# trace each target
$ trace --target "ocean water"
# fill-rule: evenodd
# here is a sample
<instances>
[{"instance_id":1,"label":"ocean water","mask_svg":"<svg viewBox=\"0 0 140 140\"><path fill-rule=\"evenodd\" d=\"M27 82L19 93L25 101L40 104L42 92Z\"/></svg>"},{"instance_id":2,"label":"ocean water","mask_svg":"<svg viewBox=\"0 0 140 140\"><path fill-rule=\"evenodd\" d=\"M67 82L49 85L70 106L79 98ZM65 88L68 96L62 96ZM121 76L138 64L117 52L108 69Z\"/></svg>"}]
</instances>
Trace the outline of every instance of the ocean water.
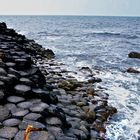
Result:
<instances>
[{"instance_id":1,"label":"ocean water","mask_svg":"<svg viewBox=\"0 0 140 140\"><path fill-rule=\"evenodd\" d=\"M10 28L14 28L18 32L25 35L29 38L35 40L44 47L52 49L56 53L56 58L59 62L63 62L69 70L77 71L76 77L80 80L87 78L79 72L79 67L87 66L98 72L96 76L102 78L103 82L99 84L101 86L105 88L104 92L109 93L109 104L117 108L118 109L118 113L114 115L106 125L107 129L106 140L136 140L140 139L140 74L131 74L124 72L130 67L132 67L140 70L140 59L134 59L128 58L128 53L132 51L136 51L140 52L140 17L102 17L80 16L0 16L0 21L5 21ZM98 88L98 84L96 85Z\"/></svg>"}]
</instances>

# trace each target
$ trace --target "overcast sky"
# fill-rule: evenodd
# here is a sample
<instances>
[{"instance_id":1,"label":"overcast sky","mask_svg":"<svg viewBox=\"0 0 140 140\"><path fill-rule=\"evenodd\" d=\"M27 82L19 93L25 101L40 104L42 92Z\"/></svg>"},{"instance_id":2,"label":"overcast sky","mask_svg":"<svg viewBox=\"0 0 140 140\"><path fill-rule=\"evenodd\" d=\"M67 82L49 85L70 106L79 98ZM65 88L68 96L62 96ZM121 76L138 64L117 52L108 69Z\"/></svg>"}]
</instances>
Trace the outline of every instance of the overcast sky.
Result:
<instances>
[{"instance_id":1,"label":"overcast sky","mask_svg":"<svg viewBox=\"0 0 140 140\"><path fill-rule=\"evenodd\" d=\"M38 14L39 15L84 15L105 15L124 16L140 16L140 0L0 0L0 14L3 15L8 14L12 14L16 15L21 14L25 15L27 14L34 15Z\"/></svg>"}]
</instances>

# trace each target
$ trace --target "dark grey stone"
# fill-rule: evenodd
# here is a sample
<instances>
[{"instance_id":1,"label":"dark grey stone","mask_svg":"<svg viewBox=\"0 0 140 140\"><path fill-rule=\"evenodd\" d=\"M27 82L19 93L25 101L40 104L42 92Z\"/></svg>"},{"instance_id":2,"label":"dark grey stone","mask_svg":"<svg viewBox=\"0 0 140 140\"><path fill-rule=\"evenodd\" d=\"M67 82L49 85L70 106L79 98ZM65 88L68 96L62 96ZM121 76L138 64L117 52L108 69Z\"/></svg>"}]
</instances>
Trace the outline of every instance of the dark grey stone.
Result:
<instances>
[{"instance_id":1,"label":"dark grey stone","mask_svg":"<svg viewBox=\"0 0 140 140\"><path fill-rule=\"evenodd\" d=\"M22 78L24 77L20 78L19 80L21 83L22 84L28 85L29 86L33 86L33 83L30 79L26 78Z\"/></svg>"},{"instance_id":2,"label":"dark grey stone","mask_svg":"<svg viewBox=\"0 0 140 140\"><path fill-rule=\"evenodd\" d=\"M2 127L4 128L0 129L0 137L7 138L7 139L11 139L15 136L18 131L19 130L15 127Z\"/></svg>"},{"instance_id":3,"label":"dark grey stone","mask_svg":"<svg viewBox=\"0 0 140 140\"><path fill-rule=\"evenodd\" d=\"M34 113L29 113L31 114L27 114L24 118L24 119L31 120L35 121L42 117L40 114Z\"/></svg>"},{"instance_id":4,"label":"dark grey stone","mask_svg":"<svg viewBox=\"0 0 140 140\"><path fill-rule=\"evenodd\" d=\"M52 118L47 118L46 121L47 124L50 125L58 126L62 126L62 123L60 119L56 117L50 117Z\"/></svg>"},{"instance_id":5,"label":"dark grey stone","mask_svg":"<svg viewBox=\"0 0 140 140\"><path fill-rule=\"evenodd\" d=\"M12 103L16 103L26 100L22 97L16 96L11 96L7 98L8 101Z\"/></svg>"},{"instance_id":6,"label":"dark grey stone","mask_svg":"<svg viewBox=\"0 0 140 140\"><path fill-rule=\"evenodd\" d=\"M4 126L8 126L11 127L19 125L21 122L19 119L11 118L12 119L5 120L3 123Z\"/></svg>"},{"instance_id":7,"label":"dark grey stone","mask_svg":"<svg viewBox=\"0 0 140 140\"><path fill-rule=\"evenodd\" d=\"M4 95L4 93L1 89L0 91L0 99L3 99Z\"/></svg>"},{"instance_id":8,"label":"dark grey stone","mask_svg":"<svg viewBox=\"0 0 140 140\"><path fill-rule=\"evenodd\" d=\"M0 67L0 75L3 76L7 75L7 73L4 69Z\"/></svg>"},{"instance_id":9,"label":"dark grey stone","mask_svg":"<svg viewBox=\"0 0 140 140\"><path fill-rule=\"evenodd\" d=\"M22 85L18 84L20 85L16 85L14 88L17 94L21 95L25 95L31 91L31 87L26 85Z\"/></svg>"},{"instance_id":10,"label":"dark grey stone","mask_svg":"<svg viewBox=\"0 0 140 140\"><path fill-rule=\"evenodd\" d=\"M48 126L47 128L49 132L53 134L54 136L63 135L63 132L61 128L59 127L52 126Z\"/></svg>"},{"instance_id":11,"label":"dark grey stone","mask_svg":"<svg viewBox=\"0 0 140 140\"><path fill-rule=\"evenodd\" d=\"M8 118L9 117L9 113L10 113L8 109L6 107L2 106L0 106L0 121L2 121Z\"/></svg>"},{"instance_id":12,"label":"dark grey stone","mask_svg":"<svg viewBox=\"0 0 140 140\"><path fill-rule=\"evenodd\" d=\"M13 112L16 108L17 108L15 104L9 103L7 104L5 104L5 106L8 110Z\"/></svg>"},{"instance_id":13,"label":"dark grey stone","mask_svg":"<svg viewBox=\"0 0 140 140\"><path fill-rule=\"evenodd\" d=\"M22 117L28 114L29 112L27 109L25 110L21 108L16 108L16 109L12 111L12 116L15 117Z\"/></svg>"},{"instance_id":14,"label":"dark grey stone","mask_svg":"<svg viewBox=\"0 0 140 140\"><path fill-rule=\"evenodd\" d=\"M22 102L17 104L18 107L22 108L27 109L33 106L33 103L28 101L24 102Z\"/></svg>"},{"instance_id":15,"label":"dark grey stone","mask_svg":"<svg viewBox=\"0 0 140 140\"><path fill-rule=\"evenodd\" d=\"M31 132L29 136L29 139L32 140L55 140L55 137L53 135L46 131L34 131L36 132Z\"/></svg>"},{"instance_id":16,"label":"dark grey stone","mask_svg":"<svg viewBox=\"0 0 140 140\"><path fill-rule=\"evenodd\" d=\"M19 127L21 130L26 129L28 125L32 125L34 129L35 128L39 128L43 129L47 127L43 124L39 122L35 121L27 120L23 120L19 126Z\"/></svg>"},{"instance_id":17,"label":"dark grey stone","mask_svg":"<svg viewBox=\"0 0 140 140\"><path fill-rule=\"evenodd\" d=\"M49 107L49 105L45 103L41 102L40 103L34 104L34 106L29 109L33 112L37 112L40 113L41 112L45 109Z\"/></svg>"}]
</instances>

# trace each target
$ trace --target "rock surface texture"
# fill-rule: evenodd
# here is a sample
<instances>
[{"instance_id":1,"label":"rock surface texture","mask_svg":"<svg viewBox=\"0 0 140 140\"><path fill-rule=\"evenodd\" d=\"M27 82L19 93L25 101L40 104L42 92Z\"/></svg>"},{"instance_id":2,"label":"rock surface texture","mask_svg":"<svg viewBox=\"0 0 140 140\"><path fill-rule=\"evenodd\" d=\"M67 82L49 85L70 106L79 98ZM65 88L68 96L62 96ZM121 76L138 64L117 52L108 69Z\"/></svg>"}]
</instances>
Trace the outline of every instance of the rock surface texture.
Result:
<instances>
[{"instance_id":1,"label":"rock surface texture","mask_svg":"<svg viewBox=\"0 0 140 140\"><path fill-rule=\"evenodd\" d=\"M25 36L18 34L12 29L8 29L5 23L0 23L0 139L3 140L11 139L14 140L23 140L24 132L28 125L31 125L35 128L39 128L39 130L31 132L29 136L30 140L101 140L105 139L104 135L105 133L105 129L104 125L108 118L116 112L115 108L108 106L107 101L108 95L99 90L94 89L94 84L97 82L101 82L101 79L91 78L92 80L81 82L78 81L69 75L70 74L66 70L62 69L61 64L58 63L53 59L55 55L52 50L46 50L32 40L28 40Z\"/></svg>"}]
</instances>

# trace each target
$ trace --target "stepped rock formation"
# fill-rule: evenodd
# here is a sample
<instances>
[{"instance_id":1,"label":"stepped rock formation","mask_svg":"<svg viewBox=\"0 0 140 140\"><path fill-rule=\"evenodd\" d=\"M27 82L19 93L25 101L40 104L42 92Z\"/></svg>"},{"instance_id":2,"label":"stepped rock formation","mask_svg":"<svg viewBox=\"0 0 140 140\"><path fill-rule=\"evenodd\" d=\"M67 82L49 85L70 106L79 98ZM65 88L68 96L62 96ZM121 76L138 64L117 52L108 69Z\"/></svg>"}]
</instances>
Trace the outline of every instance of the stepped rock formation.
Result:
<instances>
[{"instance_id":1,"label":"stepped rock formation","mask_svg":"<svg viewBox=\"0 0 140 140\"><path fill-rule=\"evenodd\" d=\"M105 131L104 122L107 121L108 117L116 112L115 108L108 106L107 101L108 95L100 91L96 91L93 87L93 84L99 81L93 78L88 82L79 82L72 77L68 76L68 72L61 69L61 65L57 64L54 59L54 55L53 51L48 49L46 50L40 45L39 45L32 40L27 39L26 37L17 33L12 29L8 29L5 23L0 23L0 139L3 140L11 139L16 140L22 140L24 136L24 132L28 125L31 125L35 128L39 128L41 131L34 131L30 133L29 138L31 140L87 140L104 139L104 135Z\"/></svg>"}]
</instances>

